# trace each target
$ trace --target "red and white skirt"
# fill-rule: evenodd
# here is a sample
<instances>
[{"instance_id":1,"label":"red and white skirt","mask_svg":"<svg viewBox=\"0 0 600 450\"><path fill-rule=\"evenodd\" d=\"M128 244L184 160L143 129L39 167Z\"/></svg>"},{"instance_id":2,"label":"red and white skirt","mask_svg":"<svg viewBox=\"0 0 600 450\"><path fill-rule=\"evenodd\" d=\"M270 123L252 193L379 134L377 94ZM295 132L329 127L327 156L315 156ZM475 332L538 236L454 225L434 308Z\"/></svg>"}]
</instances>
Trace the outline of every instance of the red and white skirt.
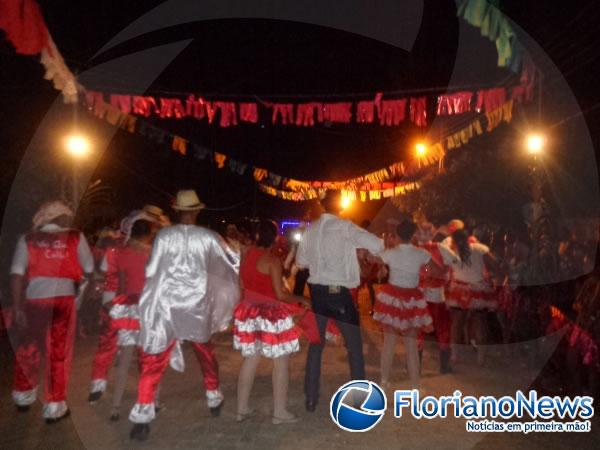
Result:
<instances>
[{"instance_id":1,"label":"red and white skirt","mask_svg":"<svg viewBox=\"0 0 600 450\"><path fill-rule=\"evenodd\" d=\"M234 311L233 343L235 349L240 350L244 357L258 355L269 358L275 358L296 352L300 350L299 339L301 332L296 326L286 305L275 300L263 300L257 301L243 300L236 307Z\"/></svg>"},{"instance_id":2,"label":"red and white skirt","mask_svg":"<svg viewBox=\"0 0 600 450\"><path fill-rule=\"evenodd\" d=\"M481 310L490 310L494 311L498 308L497 292L488 285L475 285L452 279L446 291L446 302L449 307L464 309Z\"/></svg>"},{"instance_id":3,"label":"red and white skirt","mask_svg":"<svg viewBox=\"0 0 600 450\"><path fill-rule=\"evenodd\" d=\"M138 345L139 341L139 332L140 328L139 317L139 295L134 294L130 295L118 295L112 300L109 312L111 319L111 324L112 328L118 330L117 337L118 335L117 345L121 346Z\"/></svg>"},{"instance_id":4,"label":"red and white skirt","mask_svg":"<svg viewBox=\"0 0 600 450\"><path fill-rule=\"evenodd\" d=\"M389 284L385 284L377 288L376 299L374 309L373 319L391 327L401 332L405 332L413 329L417 331L430 332L433 330L433 320L427 308L427 303L423 296L422 292L417 288L402 288Z\"/></svg>"}]
</instances>

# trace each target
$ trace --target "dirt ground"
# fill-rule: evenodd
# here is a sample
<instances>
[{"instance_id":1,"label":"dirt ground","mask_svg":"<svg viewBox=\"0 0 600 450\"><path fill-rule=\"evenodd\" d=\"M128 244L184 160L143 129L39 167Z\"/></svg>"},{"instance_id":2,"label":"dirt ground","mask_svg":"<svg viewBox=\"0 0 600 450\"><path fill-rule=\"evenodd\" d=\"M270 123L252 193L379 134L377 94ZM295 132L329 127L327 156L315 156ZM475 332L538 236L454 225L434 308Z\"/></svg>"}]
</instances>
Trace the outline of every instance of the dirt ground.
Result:
<instances>
[{"instance_id":1,"label":"dirt ground","mask_svg":"<svg viewBox=\"0 0 600 450\"><path fill-rule=\"evenodd\" d=\"M303 380L307 343L302 341L302 351L292 357L290 379L290 409L302 417L297 424L273 426L270 421L272 405L270 363L265 360L259 368L251 399L259 415L241 424L235 423L236 381L241 361L241 355L232 349L231 334L225 333L214 337L220 368L222 388L226 398L221 418L211 418L206 407L200 369L189 347L185 347L186 369L183 374L168 370L163 380L161 397L166 407L153 423L149 440L141 443L130 441L128 436L131 425L127 419L128 410L135 400L137 369L132 366L120 422L109 422L111 389L98 405L90 406L86 401L96 337L77 340L70 384L69 403L72 413L70 418L52 426L46 425L41 418L41 405L38 401L29 413L17 413L10 398L12 363L7 341L3 340L0 358L0 448L7 449L192 449L311 449L316 448L339 449L389 449L393 448L430 449L468 449L598 448L600 423L594 419L591 433L467 433L464 419L394 419L390 405L385 418L372 430L365 433L348 433L338 428L330 419L328 409L330 397L339 386L348 380L348 368L345 350L341 342L328 344L323 355L321 399L315 414L304 411ZM464 361L456 366L453 374L439 376L436 346L428 341L423 362L422 385L426 394L447 395L459 389L466 395L514 395L516 389L526 389L540 372L526 365L527 358L516 344L508 351L503 347L490 347L490 362L482 368L476 366L473 348L463 348ZM379 353L381 335L363 310L363 330L367 377L376 382L379 378ZM392 388L408 388L402 344L398 344ZM547 355L554 344L550 339L543 345Z\"/></svg>"}]
</instances>

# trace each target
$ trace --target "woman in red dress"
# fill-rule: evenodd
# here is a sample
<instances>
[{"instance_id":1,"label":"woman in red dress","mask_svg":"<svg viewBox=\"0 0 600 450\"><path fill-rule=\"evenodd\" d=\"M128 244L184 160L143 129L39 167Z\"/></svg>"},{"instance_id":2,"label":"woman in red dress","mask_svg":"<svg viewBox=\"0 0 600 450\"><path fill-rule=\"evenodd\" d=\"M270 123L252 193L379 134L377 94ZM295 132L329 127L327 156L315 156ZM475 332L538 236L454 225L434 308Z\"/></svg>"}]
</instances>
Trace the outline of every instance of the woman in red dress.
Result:
<instances>
[{"instance_id":1,"label":"woman in red dress","mask_svg":"<svg viewBox=\"0 0 600 450\"><path fill-rule=\"evenodd\" d=\"M112 327L117 333L117 340L116 344L119 349L118 363L112 402L111 421L119 420L119 410L126 384L129 367L139 340L139 298L145 284L145 267L151 252L151 245L155 234L152 221L144 219L138 219L133 223L130 237L126 244L116 250L114 269L119 280L117 294L113 300L109 312Z\"/></svg>"},{"instance_id":2,"label":"woman in red dress","mask_svg":"<svg viewBox=\"0 0 600 450\"><path fill-rule=\"evenodd\" d=\"M273 370L272 374L274 406L272 424L294 423L298 420L297 416L287 410L287 396L289 376L289 355L299 350L299 331L294 324L286 303L306 302L305 298L292 295L284 289L282 277L282 264L280 259L272 254L271 249L277 235L277 226L268 221L261 221L258 226L256 246L250 248L243 259L240 269L240 280L243 292L243 298L234 311L234 348L241 351L244 358L238 381L237 421L240 422L256 414L249 406L249 399L257 366L262 356L273 360Z\"/></svg>"}]
</instances>

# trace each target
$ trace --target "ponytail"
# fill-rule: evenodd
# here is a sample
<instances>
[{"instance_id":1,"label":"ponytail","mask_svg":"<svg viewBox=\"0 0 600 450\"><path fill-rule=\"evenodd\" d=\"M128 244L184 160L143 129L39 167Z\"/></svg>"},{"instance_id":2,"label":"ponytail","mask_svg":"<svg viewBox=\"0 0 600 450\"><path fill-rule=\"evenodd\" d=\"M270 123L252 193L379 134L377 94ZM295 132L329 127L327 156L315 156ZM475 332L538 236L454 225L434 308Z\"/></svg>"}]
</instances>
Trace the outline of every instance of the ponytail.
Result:
<instances>
[{"instance_id":1,"label":"ponytail","mask_svg":"<svg viewBox=\"0 0 600 450\"><path fill-rule=\"evenodd\" d=\"M457 249L459 256L461 260L462 264L470 266L471 264L470 258L471 254L471 250L470 246L467 232L463 229L458 229L452 233L452 238L453 242Z\"/></svg>"}]
</instances>

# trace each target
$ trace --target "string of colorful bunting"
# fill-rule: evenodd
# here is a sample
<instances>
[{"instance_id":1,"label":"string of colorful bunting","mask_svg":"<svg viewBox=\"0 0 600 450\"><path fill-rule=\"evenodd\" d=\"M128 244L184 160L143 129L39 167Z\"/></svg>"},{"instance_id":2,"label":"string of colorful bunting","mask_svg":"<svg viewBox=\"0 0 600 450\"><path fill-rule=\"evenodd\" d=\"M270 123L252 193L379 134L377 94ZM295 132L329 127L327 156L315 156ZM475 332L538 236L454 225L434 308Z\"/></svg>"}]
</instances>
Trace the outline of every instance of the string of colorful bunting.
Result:
<instances>
[{"instance_id":1,"label":"string of colorful bunting","mask_svg":"<svg viewBox=\"0 0 600 450\"><path fill-rule=\"evenodd\" d=\"M88 105L88 110L95 115L120 128L131 133L137 133L159 144L170 144L172 150L182 155L186 155L191 152L192 157L198 160L212 160L218 169L227 169L239 175L251 174L263 192L283 199L298 201L316 198L322 190L331 189L341 190L348 198L364 201L402 195L418 188L420 184L416 181L407 182L406 180L415 177L423 168L437 163L441 165L448 151L457 149L466 144L474 137L492 131L502 123L512 121L513 104L523 101L525 93L506 100L506 92L501 89L489 90L478 99L478 105L487 112L471 121L468 125L430 145L424 155L414 159L396 162L384 168L351 179L340 181L305 181L281 176L264 168L256 167L230 157L224 153L214 151L192 142L180 136L171 134L131 114L124 114L118 107L106 102L101 111L96 104ZM393 181L400 179L404 181Z\"/></svg>"},{"instance_id":2,"label":"string of colorful bunting","mask_svg":"<svg viewBox=\"0 0 600 450\"><path fill-rule=\"evenodd\" d=\"M86 91L86 104L99 116L103 116L108 108L116 109L125 114L149 118L174 119L191 118L226 128L243 124L263 124L269 122L276 125L310 127L320 124L377 124L383 126L398 126L407 120L419 127L427 126L428 110L439 116L448 116L476 112L490 113L509 98L524 100L529 100L533 97L534 79L534 72L524 69L519 85L510 88L500 87L479 90L475 92L463 91L439 95L432 99L426 97L393 99L384 98L383 93L377 93L372 100L328 103L314 102L296 104L288 103L210 101L190 93L186 99L115 94L108 95L95 91ZM430 108L428 101L436 102Z\"/></svg>"}]
</instances>

